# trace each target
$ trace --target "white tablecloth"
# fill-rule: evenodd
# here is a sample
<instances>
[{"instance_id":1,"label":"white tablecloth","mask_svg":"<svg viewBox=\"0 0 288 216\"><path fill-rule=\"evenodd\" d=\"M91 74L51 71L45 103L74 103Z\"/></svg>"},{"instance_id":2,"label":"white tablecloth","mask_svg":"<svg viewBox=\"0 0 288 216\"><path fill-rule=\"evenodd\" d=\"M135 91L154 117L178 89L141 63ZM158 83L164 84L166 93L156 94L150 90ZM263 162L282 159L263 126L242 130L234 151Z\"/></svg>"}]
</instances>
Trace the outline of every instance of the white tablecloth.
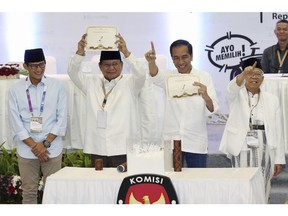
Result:
<instances>
[{"instance_id":1,"label":"white tablecloth","mask_svg":"<svg viewBox=\"0 0 288 216\"><path fill-rule=\"evenodd\" d=\"M171 179L177 194L180 204L246 204L265 203L264 185L261 173L258 168L196 168L194 169L184 168L182 172L170 172L165 174ZM43 198L43 203L48 204L116 204L118 192L123 179L127 176L127 173L118 173L115 168L106 168L102 171L97 171L93 168L86 168L66 167L48 177L45 188Z\"/></svg>"},{"instance_id":2,"label":"white tablecloth","mask_svg":"<svg viewBox=\"0 0 288 216\"><path fill-rule=\"evenodd\" d=\"M13 79L9 80L0 80L0 144L5 141L6 141L4 146L8 149L11 149L14 144L12 140L12 134L10 129L10 125L8 119L8 90L12 84L18 81L17 79Z\"/></svg>"}]
</instances>

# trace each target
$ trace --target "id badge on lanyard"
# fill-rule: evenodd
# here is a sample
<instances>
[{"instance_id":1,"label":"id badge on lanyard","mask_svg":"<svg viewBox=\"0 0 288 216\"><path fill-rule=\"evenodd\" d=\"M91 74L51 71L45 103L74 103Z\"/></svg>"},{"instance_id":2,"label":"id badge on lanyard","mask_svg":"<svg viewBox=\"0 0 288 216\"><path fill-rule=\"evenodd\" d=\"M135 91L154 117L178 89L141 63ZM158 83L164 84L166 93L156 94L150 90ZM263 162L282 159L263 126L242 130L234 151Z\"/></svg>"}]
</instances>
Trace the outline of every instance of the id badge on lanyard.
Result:
<instances>
[{"instance_id":1,"label":"id badge on lanyard","mask_svg":"<svg viewBox=\"0 0 288 216\"><path fill-rule=\"evenodd\" d=\"M251 130L247 132L246 138L246 142L249 148L250 147L259 147L258 136L258 132L255 130Z\"/></svg>"},{"instance_id":2,"label":"id badge on lanyard","mask_svg":"<svg viewBox=\"0 0 288 216\"><path fill-rule=\"evenodd\" d=\"M42 132L43 122L43 118L41 117L31 117L30 126L30 131L33 133L40 133Z\"/></svg>"},{"instance_id":3,"label":"id badge on lanyard","mask_svg":"<svg viewBox=\"0 0 288 216\"><path fill-rule=\"evenodd\" d=\"M106 129L107 125L107 112L103 110L98 110L97 113L97 127L100 128Z\"/></svg>"},{"instance_id":4,"label":"id badge on lanyard","mask_svg":"<svg viewBox=\"0 0 288 216\"><path fill-rule=\"evenodd\" d=\"M46 94L47 87L45 84L44 89L42 95L40 109L40 114L38 117L35 117L33 114L33 109L30 94L28 86L28 76L26 79L26 92L29 109L29 110L32 115L31 119L30 120L30 132L33 133L41 133L43 128L43 118L40 116L43 112L44 107L44 103Z\"/></svg>"},{"instance_id":5,"label":"id badge on lanyard","mask_svg":"<svg viewBox=\"0 0 288 216\"><path fill-rule=\"evenodd\" d=\"M106 93L106 90L104 85L104 81L102 79L102 88L104 96L104 98L102 104L102 110L98 110L97 113L97 127L99 128L106 129L107 127L107 113L104 109L105 106L107 102L108 98L108 97L114 88L122 78L122 74L120 78L117 82L109 91L109 92Z\"/></svg>"}]
</instances>

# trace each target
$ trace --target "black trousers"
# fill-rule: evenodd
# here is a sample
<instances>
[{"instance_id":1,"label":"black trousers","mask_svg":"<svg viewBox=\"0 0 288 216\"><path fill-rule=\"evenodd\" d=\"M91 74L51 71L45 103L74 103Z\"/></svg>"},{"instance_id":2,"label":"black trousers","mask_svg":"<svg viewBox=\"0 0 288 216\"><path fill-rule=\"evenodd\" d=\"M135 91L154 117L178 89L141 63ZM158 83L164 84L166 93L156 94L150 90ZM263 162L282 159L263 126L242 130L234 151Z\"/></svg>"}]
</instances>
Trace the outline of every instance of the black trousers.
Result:
<instances>
[{"instance_id":1,"label":"black trousers","mask_svg":"<svg viewBox=\"0 0 288 216\"><path fill-rule=\"evenodd\" d=\"M95 167L95 159L102 159L103 161L103 167L116 167L121 164L125 162L127 162L127 156L125 155L106 156L91 154L91 166L94 167Z\"/></svg>"}]
</instances>

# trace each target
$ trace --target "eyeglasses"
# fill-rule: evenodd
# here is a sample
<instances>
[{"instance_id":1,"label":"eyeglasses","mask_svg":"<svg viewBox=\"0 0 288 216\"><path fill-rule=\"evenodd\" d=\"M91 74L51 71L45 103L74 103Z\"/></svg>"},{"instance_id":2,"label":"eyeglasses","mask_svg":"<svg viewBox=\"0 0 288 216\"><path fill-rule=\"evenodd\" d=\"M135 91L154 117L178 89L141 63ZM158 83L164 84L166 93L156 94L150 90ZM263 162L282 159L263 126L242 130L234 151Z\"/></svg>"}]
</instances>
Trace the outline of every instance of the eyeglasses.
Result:
<instances>
[{"instance_id":1,"label":"eyeglasses","mask_svg":"<svg viewBox=\"0 0 288 216\"><path fill-rule=\"evenodd\" d=\"M106 69L108 69L112 66L114 68L118 67L121 63L122 62L114 62L110 64L106 63L102 63L101 65Z\"/></svg>"},{"instance_id":2,"label":"eyeglasses","mask_svg":"<svg viewBox=\"0 0 288 216\"><path fill-rule=\"evenodd\" d=\"M36 70L39 66L41 69L44 69L46 65L46 63L44 62L40 62L42 63L34 64L28 64L28 65L32 70Z\"/></svg>"}]
</instances>

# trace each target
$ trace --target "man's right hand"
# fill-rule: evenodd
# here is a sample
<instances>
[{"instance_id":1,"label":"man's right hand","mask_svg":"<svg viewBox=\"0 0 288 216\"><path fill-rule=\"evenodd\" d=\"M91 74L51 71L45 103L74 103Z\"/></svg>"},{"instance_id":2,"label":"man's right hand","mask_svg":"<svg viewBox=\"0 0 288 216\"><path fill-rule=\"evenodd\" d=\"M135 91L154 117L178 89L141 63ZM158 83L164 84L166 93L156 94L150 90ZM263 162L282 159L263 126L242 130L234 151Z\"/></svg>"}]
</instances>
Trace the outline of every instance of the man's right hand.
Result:
<instances>
[{"instance_id":1,"label":"man's right hand","mask_svg":"<svg viewBox=\"0 0 288 216\"><path fill-rule=\"evenodd\" d=\"M153 42L151 40L151 50L148 51L145 55L145 57L148 63L153 62L155 62L156 58L156 53Z\"/></svg>"},{"instance_id":2,"label":"man's right hand","mask_svg":"<svg viewBox=\"0 0 288 216\"><path fill-rule=\"evenodd\" d=\"M153 42L151 40L151 50L146 53L145 56L145 57L148 63L149 71L149 72L152 77L157 75L158 71L158 68L156 64L156 53Z\"/></svg>"},{"instance_id":3,"label":"man's right hand","mask_svg":"<svg viewBox=\"0 0 288 216\"><path fill-rule=\"evenodd\" d=\"M85 48L87 41L86 43L86 38L87 34L83 34L81 39L78 43L78 48L76 54L83 56L85 56Z\"/></svg>"},{"instance_id":4,"label":"man's right hand","mask_svg":"<svg viewBox=\"0 0 288 216\"><path fill-rule=\"evenodd\" d=\"M46 162L50 159L49 156L49 151L47 150L42 142L37 142L36 145L33 146L31 150L34 155L42 162Z\"/></svg>"},{"instance_id":5,"label":"man's right hand","mask_svg":"<svg viewBox=\"0 0 288 216\"><path fill-rule=\"evenodd\" d=\"M252 72L256 66L257 64L257 62L256 62L251 66L249 66L245 68L244 69L238 76L237 74L236 81L237 85L240 86L241 86L246 78L249 77Z\"/></svg>"}]
</instances>

